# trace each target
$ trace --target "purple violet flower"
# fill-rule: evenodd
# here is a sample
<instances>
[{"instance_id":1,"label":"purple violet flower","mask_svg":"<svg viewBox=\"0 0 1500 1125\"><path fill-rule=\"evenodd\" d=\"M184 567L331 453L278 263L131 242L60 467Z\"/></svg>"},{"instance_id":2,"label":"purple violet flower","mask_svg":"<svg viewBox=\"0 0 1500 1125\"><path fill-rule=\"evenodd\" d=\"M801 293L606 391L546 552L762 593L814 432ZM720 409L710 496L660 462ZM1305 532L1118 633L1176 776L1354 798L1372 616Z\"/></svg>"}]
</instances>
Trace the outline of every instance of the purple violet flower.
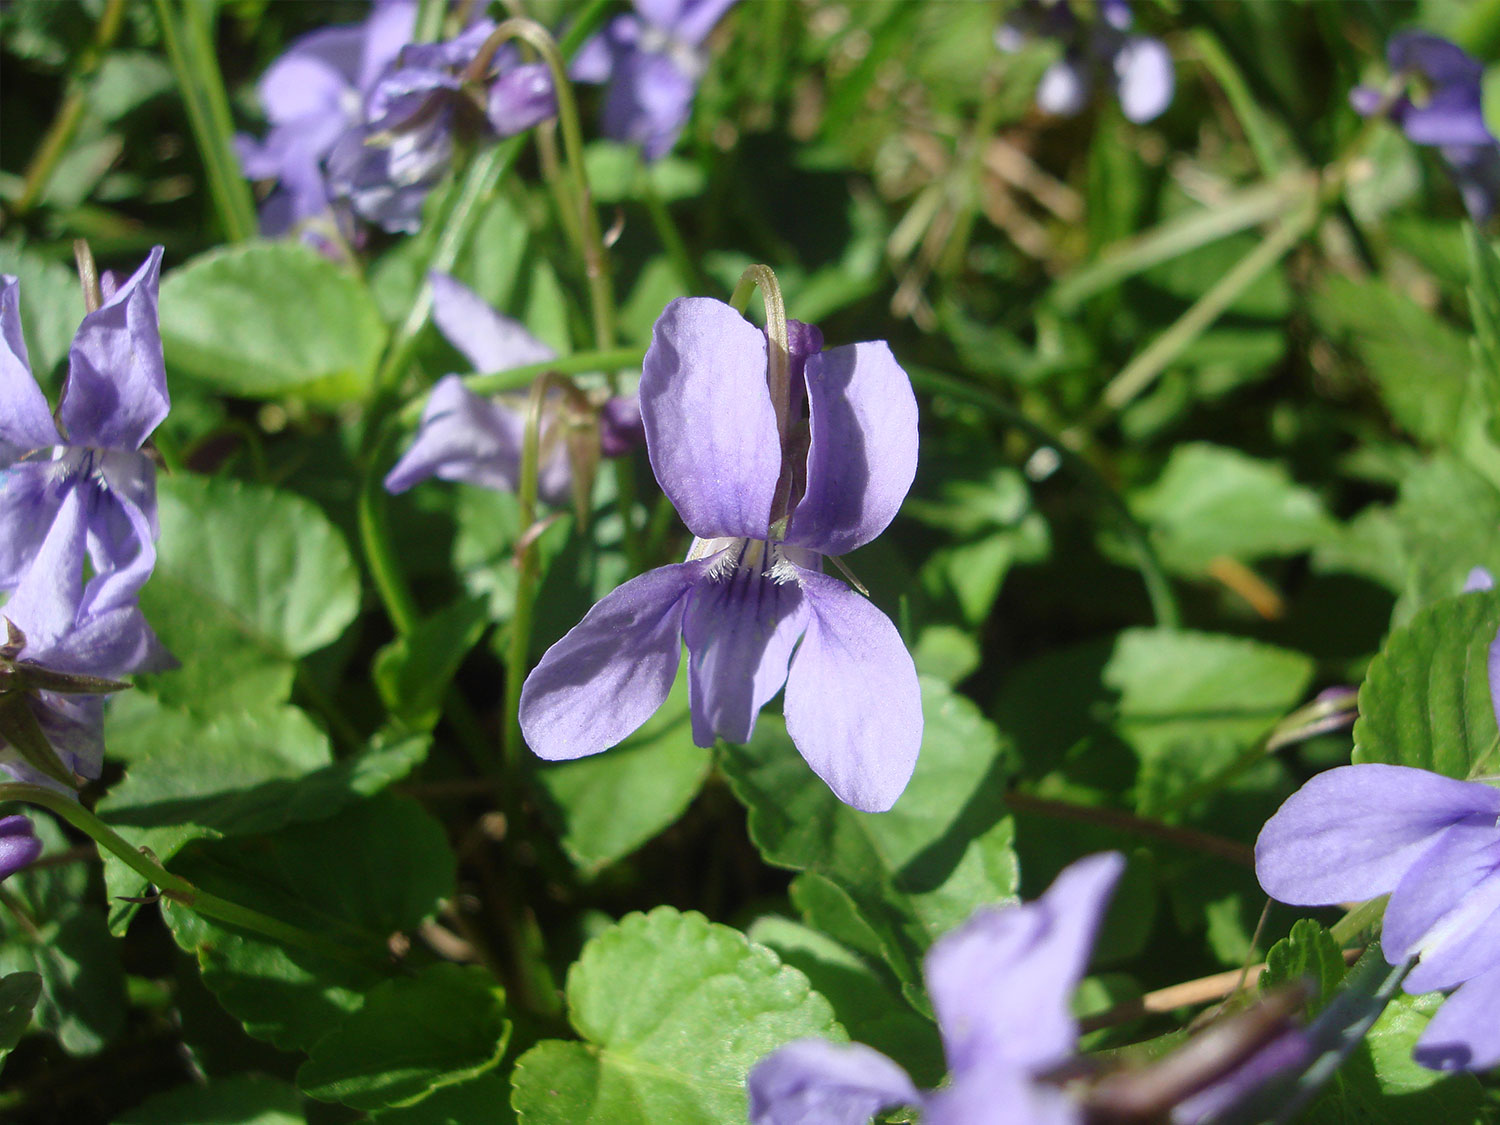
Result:
<instances>
[{"instance_id":1,"label":"purple violet flower","mask_svg":"<svg viewBox=\"0 0 1500 1125\"><path fill-rule=\"evenodd\" d=\"M386 490L398 494L431 477L512 492L518 488L524 433L523 411L470 392L459 375L450 373L434 384L413 443L385 478ZM499 314L463 284L442 273L432 273L433 317L441 332L478 372L495 372L557 358L555 352L529 334L520 323ZM555 410L543 416L538 495L550 505L566 504L573 482L563 422ZM640 444L634 437L641 427L639 407L633 399L618 397L608 400L601 410L601 451L607 456L620 456Z\"/></svg>"},{"instance_id":2,"label":"purple violet flower","mask_svg":"<svg viewBox=\"0 0 1500 1125\"><path fill-rule=\"evenodd\" d=\"M936 942L925 957L925 975L949 1067L949 1082L936 1091L921 1093L897 1064L868 1046L807 1039L784 1046L755 1065L748 1077L751 1125L863 1125L874 1113L901 1105L921 1106L924 1125L1072 1125L1083 1122L1083 1109L1043 1077L1073 1057L1079 1027L1070 1010L1071 995L1082 976L1110 894L1124 867L1123 856L1112 852L1084 857L1061 872L1041 898L1032 903L981 908L965 923Z\"/></svg>"},{"instance_id":3,"label":"purple violet flower","mask_svg":"<svg viewBox=\"0 0 1500 1125\"><path fill-rule=\"evenodd\" d=\"M1403 766L1369 763L1335 768L1314 777L1288 799L1263 828L1256 845L1256 871L1262 886L1274 899L1294 905L1326 905L1390 895L1383 927L1383 953L1392 966L1418 958L1402 985L1409 994L1456 989L1425 1029L1413 1054L1418 1062L1435 1069L1483 1069L1500 1064L1500 907L1500 789ZM1491 646L1490 673L1492 686L1500 669L1500 640Z\"/></svg>"},{"instance_id":4,"label":"purple violet flower","mask_svg":"<svg viewBox=\"0 0 1500 1125\"><path fill-rule=\"evenodd\" d=\"M41 840L36 836L31 822L25 815L12 815L0 818L0 882L31 864L41 855L43 848Z\"/></svg>"},{"instance_id":5,"label":"purple violet flower","mask_svg":"<svg viewBox=\"0 0 1500 1125\"><path fill-rule=\"evenodd\" d=\"M1127 0L1100 0L1097 20L1085 27L1065 0L1025 0L995 32L995 46L1008 54L1021 49L1030 38L1043 37L1061 41L1065 55L1043 73L1035 95L1038 107L1051 114L1071 117L1084 110L1101 75L1114 92L1126 117L1139 125L1157 118L1171 103L1175 86L1175 71L1169 50L1158 38L1128 34L1133 21Z\"/></svg>"},{"instance_id":6,"label":"purple violet flower","mask_svg":"<svg viewBox=\"0 0 1500 1125\"><path fill-rule=\"evenodd\" d=\"M1415 145L1436 146L1449 166L1466 207L1475 221L1483 221L1494 213L1500 194L1500 145L1485 124L1482 103L1483 65L1452 42L1422 31L1408 31L1393 36L1387 44L1387 62L1393 73L1403 77L1419 74L1429 86L1428 97L1419 105L1406 92L1390 100L1379 90L1362 86L1350 91L1350 103L1362 117L1384 112Z\"/></svg>"},{"instance_id":7,"label":"purple violet flower","mask_svg":"<svg viewBox=\"0 0 1500 1125\"><path fill-rule=\"evenodd\" d=\"M299 38L264 74L257 89L272 128L262 143L245 134L235 137L243 172L251 180L276 180L277 186L260 209L262 234L276 236L329 213L331 196L324 162L343 137L362 137L365 97L414 31L416 0L376 0L370 15L362 24L322 29Z\"/></svg>"},{"instance_id":8,"label":"purple violet flower","mask_svg":"<svg viewBox=\"0 0 1500 1125\"><path fill-rule=\"evenodd\" d=\"M169 404L157 317L157 294L162 248L156 247L142 266L97 310L85 315L72 343L69 371L55 422L30 369L19 320L19 285L13 277L0 278L0 436L12 456L0 482L0 590L14 590L23 580L46 539L66 510L82 520L88 533L76 541L80 557L68 567L80 572L85 548L97 576L90 583L95 611L130 605L154 566L157 527L154 467L140 448L168 412Z\"/></svg>"},{"instance_id":9,"label":"purple violet flower","mask_svg":"<svg viewBox=\"0 0 1500 1125\"><path fill-rule=\"evenodd\" d=\"M736 0L634 0L635 13L617 16L599 33L583 43L569 70L574 81L596 84L607 83L602 113L603 134L620 142L640 144L645 160L656 161L672 149L688 119L697 86L708 63L703 41Z\"/></svg>"},{"instance_id":10,"label":"purple violet flower","mask_svg":"<svg viewBox=\"0 0 1500 1125\"><path fill-rule=\"evenodd\" d=\"M696 538L684 563L661 567L628 581L596 604L576 627L549 649L522 687L520 721L530 747L547 760L575 759L607 749L624 739L662 704L675 677L684 641L689 651L689 694L695 743L748 741L760 709L784 686L787 730L803 757L841 800L863 811L888 810L902 792L914 768L922 733L920 693L913 663L890 619L842 582L821 573L822 556L843 554L874 539L892 521L914 477L917 455L917 408L909 380L882 341L822 350L817 330L792 322L792 419L799 415L803 392L810 410L810 435L797 424L783 446L767 379L767 338L729 305L704 297L671 301L655 325L639 391L648 453L658 481Z\"/></svg>"}]
</instances>

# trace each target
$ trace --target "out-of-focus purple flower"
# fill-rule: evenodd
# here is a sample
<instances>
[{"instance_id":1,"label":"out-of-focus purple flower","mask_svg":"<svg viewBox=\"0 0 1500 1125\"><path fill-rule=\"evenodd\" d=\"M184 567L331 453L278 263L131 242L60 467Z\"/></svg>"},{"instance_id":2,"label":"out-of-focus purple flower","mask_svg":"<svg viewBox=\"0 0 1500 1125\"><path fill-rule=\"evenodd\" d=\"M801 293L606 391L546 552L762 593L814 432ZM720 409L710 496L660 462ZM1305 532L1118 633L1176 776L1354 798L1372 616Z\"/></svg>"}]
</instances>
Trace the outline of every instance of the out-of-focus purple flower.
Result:
<instances>
[{"instance_id":1,"label":"out-of-focus purple flower","mask_svg":"<svg viewBox=\"0 0 1500 1125\"><path fill-rule=\"evenodd\" d=\"M451 164L454 129L511 136L556 115L555 92L545 64L522 64L513 44L494 52L481 75L468 74L497 25L482 19L451 40L439 43L407 44L376 81L365 100L362 130L341 136L328 155L329 184L334 195L349 200L356 213L388 230L413 231L419 226L421 202Z\"/></svg>"},{"instance_id":2,"label":"out-of-focus purple flower","mask_svg":"<svg viewBox=\"0 0 1500 1125\"><path fill-rule=\"evenodd\" d=\"M1493 214L1500 195L1500 146L1484 121L1482 102L1483 65L1452 42L1426 32L1412 31L1395 34L1387 44L1387 60L1392 72L1404 79L1419 74L1427 85L1427 96L1420 104L1404 92L1392 98L1371 87L1357 87L1350 92L1350 103L1363 117L1383 112L1417 145L1436 146L1450 168L1468 211L1479 222Z\"/></svg>"},{"instance_id":3,"label":"out-of-focus purple flower","mask_svg":"<svg viewBox=\"0 0 1500 1125\"><path fill-rule=\"evenodd\" d=\"M1481 566L1475 566L1468 574L1462 592L1467 593L1491 590L1495 584L1492 574L1485 568Z\"/></svg>"},{"instance_id":4,"label":"out-of-focus purple flower","mask_svg":"<svg viewBox=\"0 0 1500 1125\"><path fill-rule=\"evenodd\" d=\"M602 130L611 139L640 145L646 160L656 161L672 149L688 119L696 89L708 63L703 40L736 0L634 0L635 13L615 17L602 31L585 42L569 70L574 81L609 84L604 96Z\"/></svg>"},{"instance_id":5,"label":"out-of-focus purple flower","mask_svg":"<svg viewBox=\"0 0 1500 1125\"><path fill-rule=\"evenodd\" d=\"M142 266L97 310L85 315L71 346L69 370L55 422L30 369L20 327L18 284L14 278L0 278L0 438L10 450L10 463L0 479L0 590L16 589L64 512L81 521L87 535L76 538L78 557L68 567L80 573L85 549L96 575L90 583L90 613L131 605L154 566L157 527L154 468L140 448L168 412L169 404L157 317L157 294L162 248L156 247Z\"/></svg>"},{"instance_id":6,"label":"out-of-focus purple flower","mask_svg":"<svg viewBox=\"0 0 1500 1125\"><path fill-rule=\"evenodd\" d=\"M1140 124L1157 118L1171 103L1175 86L1175 70L1169 51L1159 39L1129 34L1133 18L1126 0L1106 0L1098 5L1098 19L1087 25L1078 20L1067 0L1025 0L995 32L996 47L1008 53L1021 49L1030 38L1041 37L1061 41L1065 55L1043 73L1035 96L1039 107L1049 113L1070 117L1084 110L1100 77L1115 92L1126 118Z\"/></svg>"},{"instance_id":7,"label":"out-of-focus purple flower","mask_svg":"<svg viewBox=\"0 0 1500 1125\"><path fill-rule=\"evenodd\" d=\"M1382 949L1392 966L1417 958L1402 986L1411 994L1456 988L1421 1035L1413 1057L1433 1069L1483 1069L1500 1064L1500 878L1500 790L1481 783L1460 781L1410 767L1370 763L1335 768L1312 778L1265 824L1256 845L1256 870L1262 886L1274 898L1293 905L1325 905L1390 895L1384 919ZM1500 641L1491 647L1491 683L1495 683Z\"/></svg>"},{"instance_id":8,"label":"out-of-focus purple flower","mask_svg":"<svg viewBox=\"0 0 1500 1125\"><path fill-rule=\"evenodd\" d=\"M1083 1109L1043 1077L1073 1057L1078 1030L1069 998L1083 975L1107 901L1125 865L1119 853L1102 853L1079 860L1060 873L1042 897L1033 903L984 908L933 945L925 960L925 975L948 1062L949 1082L937 1091L921 1093L897 1064L867 1046L808 1039L789 1044L757 1063L748 1076L751 1125L862 1125L876 1112L902 1105L920 1105L924 1125L1075 1125L1083 1120Z\"/></svg>"},{"instance_id":9,"label":"out-of-focus purple flower","mask_svg":"<svg viewBox=\"0 0 1500 1125\"><path fill-rule=\"evenodd\" d=\"M521 410L471 392L458 374L449 374L435 384L425 407L419 430L411 446L385 478L385 488L396 494L432 477L512 492L518 489L525 423ZM494 311L474 292L446 274L432 273L433 317L441 332L478 372L495 372L554 359L557 355L515 321ZM550 505L566 503L573 480L559 397L554 409L545 410L540 438L539 496ZM614 398L603 404L600 422L601 451L607 456L618 456L636 447L630 431L641 427L639 409L633 400Z\"/></svg>"},{"instance_id":10,"label":"out-of-focus purple flower","mask_svg":"<svg viewBox=\"0 0 1500 1125\"><path fill-rule=\"evenodd\" d=\"M43 849L43 843L35 834L31 821L25 815L12 815L0 818L0 882L29 865L39 857Z\"/></svg>"},{"instance_id":11,"label":"out-of-focus purple flower","mask_svg":"<svg viewBox=\"0 0 1500 1125\"><path fill-rule=\"evenodd\" d=\"M749 740L760 708L784 687L787 730L803 757L842 801L867 812L889 809L909 781L921 741L922 713L915 667L890 619L838 580L821 574L822 556L843 554L875 538L893 519L914 477L917 454L917 407L909 381L884 342L859 343L801 356L802 372L793 364L794 410L805 392L811 424L789 427L785 449L768 385L766 335L721 301L687 297L670 303L655 325L639 390L649 458L658 481L696 538L685 562L652 570L616 588L546 653L523 687L519 721L533 751L549 760L572 759L602 751L624 739L661 705L675 677L683 641L690 651L689 691L694 739L700 746ZM814 339L798 331L790 343Z\"/></svg>"},{"instance_id":12,"label":"out-of-focus purple flower","mask_svg":"<svg viewBox=\"0 0 1500 1125\"><path fill-rule=\"evenodd\" d=\"M262 234L278 236L309 220L328 216L331 199L323 163L343 137L362 134L364 100L379 76L410 39L416 19L416 0L377 0L370 15L362 24L329 28L300 37L267 71L256 88L272 128L263 142L244 134L235 137L243 172L248 179L276 181L277 186L261 208Z\"/></svg>"}]
</instances>

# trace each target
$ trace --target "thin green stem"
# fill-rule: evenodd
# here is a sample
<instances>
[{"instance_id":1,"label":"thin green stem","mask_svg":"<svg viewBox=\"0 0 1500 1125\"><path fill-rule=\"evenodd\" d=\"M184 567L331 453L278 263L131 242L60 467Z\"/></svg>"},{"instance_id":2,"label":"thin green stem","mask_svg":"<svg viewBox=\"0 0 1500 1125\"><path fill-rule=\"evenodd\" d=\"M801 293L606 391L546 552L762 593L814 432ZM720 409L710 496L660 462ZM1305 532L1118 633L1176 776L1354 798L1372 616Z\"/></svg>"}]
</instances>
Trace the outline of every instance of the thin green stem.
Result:
<instances>
[{"instance_id":1,"label":"thin green stem","mask_svg":"<svg viewBox=\"0 0 1500 1125\"><path fill-rule=\"evenodd\" d=\"M1353 940L1365 931L1370 929L1382 919L1389 896L1384 895L1363 903L1350 910L1329 929L1330 936L1341 946Z\"/></svg>"},{"instance_id":2,"label":"thin green stem","mask_svg":"<svg viewBox=\"0 0 1500 1125\"><path fill-rule=\"evenodd\" d=\"M537 377L548 372L571 375L608 369L638 368L643 363L645 348L633 346L599 351L579 352L566 356L496 372L475 374L464 378L464 385L474 393L483 396L528 388ZM409 429L418 425L427 397L427 392L423 391L402 406L396 417L403 428Z\"/></svg>"},{"instance_id":3,"label":"thin green stem","mask_svg":"<svg viewBox=\"0 0 1500 1125\"><path fill-rule=\"evenodd\" d=\"M81 121L87 105L86 81L98 68L119 32L125 10L124 0L108 0L97 26L93 40L81 53L71 79L69 92L24 172L22 192L11 209L15 215L23 215L36 204Z\"/></svg>"},{"instance_id":4,"label":"thin green stem","mask_svg":"<svg viewBox=\"0 0 1500 1125\"><path fill-rule=\"evenodd\" d=\"M418 10L413 32L413 42L421 43L437 41L442 36L444 20L448 9L448 0L421 0Z\"/></svg>"},{"instance_id":5,"label":"thin green stem","mask_svg":"<svg viewBox=\"0 0 1500 1125\"><path fill-rule=\"evenodd\" d=\"M1222 90L1238 121L1262 174L1269 176L1281 171L1281 162L1262 107L1249 89L1243 76L1212 30L1199 27L1188 34L1199 54L1200 60Z\"/></svg>"},{"instance_id":6,"label":"thin green stem","mask_svg":"<svg viewBox=\"0 0 1500 1125\"><path fill-rule=\"evenodd\" d=\"M528 671L533 607L539 575L536 545L531 531L536 521L539 480L540 438L542 411L553 380L544 374L533 383L526 410L518 497L520 505L519 524L521 536L516 559L518 578L506 657L506 691L503 754L513 787L525 744L519 724L519 704L522 684Z\"/></svg>"},{"instance_id":7,"label":"thin green stem","mask_svg":"<svg viewBox=\"0 0 1500 1125\"><path fill-rule=\"evenodd\" d=\"M1181 616L1169 579L1145 530L1134 518L1121 498L1092 464L1043 427L989 391L975 386L950 374L926 368L908 367L908 371L917 386L962 399L982 408L1004 424L1022 431L1040 447L1052 449L1058 456L1060 465L1097 497L1112 514L1133 555L1147 592L1157 626L1168 628L1180 627Z\"/></svg>"},{"instance_id":8,"label":"thin green stem","mask_svg":"<svg viewBox=\"0 0 1500 1125\"><path fill-rule=\"evenodd\" d=\"M766 324L765 329L768 340L767 377L771 400L776 418L779 439L784 449L790 432L790 361L788 345L788 328L784 302L775 274L768 265L757 264L747 267L732 293L730 303L742 315L748 306L750 296L757 287L762 294Z\"/></svg>"},{"instance_id":9,"label":"thin green stem","mask_svg":"<svg viewBox=\"0 0 1500 1125\"><path fill-rule=\"evenodd\" d=\"M129 842L74 799L44 787L21 783L0 783L0 802L13 800L43 807L64 819L104 847L159 890L171 903L189 907L198 913L279 941L347 962L388 972L389 964L383 957L371 955L310 931L204 891L180 876L174 874Z\"/></svg>"},{"instance_id":10,"label":"thin green stem","mask_svg":"<svg viewBox=\"0 0 1500 1125\"><path fill-rule=\"evenodd\" d=\"M698 267L668 207L657 190L649 166L642 164L638 173L641 196L652 224L667 253L682 290L686 293L701 293L710 288Z\"/></svg>"},{"instance_id":11,"label":"thin green stem","mask_svg":"<svg viewBox=\"0 0 1500 1125\"><path fill-rule=\"evenodd\" d=\"M377 440L363 467L357 509L360 540L372 578L387 614L398 634L407 635L417 626L420 615L391 541L387 518L385 493L379 467L383 464L394 433L394 428L388 427Z\"/></svg>"},{"instance_id":12,"label":"thin green stem","mask_svg":"<svg viewBox=\"0 0 1500 1125\"><path fill-rule=\"evenodd\" d=\"M192 19L184 19L171 0L154 0L165 46L204 164L209 190L227 241L243 242L256 234L256 216L249 186L242 176L232 148L233 136L223 85L207 24L207 15L196 9Z\"/></svg>"}]
</instances>

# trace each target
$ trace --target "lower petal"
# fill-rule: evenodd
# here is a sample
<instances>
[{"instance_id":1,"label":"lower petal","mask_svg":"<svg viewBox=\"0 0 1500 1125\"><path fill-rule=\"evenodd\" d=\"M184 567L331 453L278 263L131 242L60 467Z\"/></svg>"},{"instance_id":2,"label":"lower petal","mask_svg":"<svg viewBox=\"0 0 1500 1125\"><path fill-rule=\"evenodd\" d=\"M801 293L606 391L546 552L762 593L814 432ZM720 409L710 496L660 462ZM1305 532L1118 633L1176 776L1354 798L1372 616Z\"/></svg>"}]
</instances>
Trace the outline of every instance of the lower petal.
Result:
<instances>
[{"instance_id":1,"label":"lower petal","mask_svg":"<svg viewBox=\"0 0 1500 1125\"><path fill-rule=\"evenodd\" d=\"M920 1095L903 1069L883 1054L861 1044L836 1044L820 1039L804 1039L781 1048L754 1065L747 1078L750 1125L863 1125L882 1109L918 1103Z\"/></svg>"},{"instance_id":2,"label":"lower petal","mask_svg":"<svg viewBox=\"0 0 1500 1125\"><path fill-rule=\"evenodd\" d=\"M515 491L518 483L522 443L522 426L519 417L502 407L469 391L458 375L448 375L435 384L425 408L419 431L411 446L384 479L386 490L398 494L433 476L503 491Z\"/></svg>"},{"instance_id":3,"label":"lower petal","mask_svg":"<svg viewBox=\"0 0 1500 1125\"><path fill-rule=\"evenodd\" d=\"M1452 988L1489 968L1497 959L1496 944L1482 941L1483 933L1500 934L1500 834L1492 818L1476 817L1447 829L1432 848L1408 871L1391 895L1382 926L1382 946L1392 965L1419 954L1420 961L1402 983L1410 994Z\"/></svg>"},{"instance_id":4,"label":"lower petal","mask_svg":"<svg viewBox=\"0 0 1500 1125\"><path fill-rule=\"evenodd\" d=\"M1418 1041L1412 1057L1423 1066L1439 1070L1485 1070L1500 1064L1500 964L1486 973L1470 980L1448 997L1429 1023Z\"/></svg>"},{"instance_id":5,"label":"lower petal","mask_svg":"<svg viewBox=\"0 0 1500 1125\"><path fill-rule=\"evenodd\" d=\"M714 563L714 558L658 568L623 584L596 604L578 625L552 646L526 680L521 692L519 722L528 744L538 756L548 760L570 760L600 752L620 742L643 723L664 701L675 677L680 658L682 620L688 593Z\"/></svg>"},{"instance_id":6,"label":"lower petal","mask_svg":"<svg viewBox=\"0 0 1500 1125\"><path fill-rule=\"evenodd\" d=\"M41 547L62 503L67 488L53 462L27 462L10 466L0 474L0 590L12 590L19 584Z\"/></svg>"},{"instance_id":7,"label":"lower petal","mask_svg":"<svg viewBox=\"0 0 1500 1125\"><path fill-rule=\"evenodd\" d=\"M689 689L695 743L711 747L716 735L730 742L743 743L750 739L758 712L786 683L788 660L806 625L807 610L796 582L778 583L760 573L759 566L743 566L726 579L704 581L692 592L683 621L683 633L690 655Z\"/></svg>"},{"instance_id":8,"label":"lower petal","mask_svg":"<svg viewBox=\"0 0 1500 1125\"><path fill-rule=\"evenodd\" d=\"M809 611L807 630L789 670L785 698L787 732L810 766L843 802L865 812L887 811L904 790L915 766L923 731L920 690L914 664L893 624L881 611L836 579L799 568L797 574Z\"/></svg>"}]
</instances>

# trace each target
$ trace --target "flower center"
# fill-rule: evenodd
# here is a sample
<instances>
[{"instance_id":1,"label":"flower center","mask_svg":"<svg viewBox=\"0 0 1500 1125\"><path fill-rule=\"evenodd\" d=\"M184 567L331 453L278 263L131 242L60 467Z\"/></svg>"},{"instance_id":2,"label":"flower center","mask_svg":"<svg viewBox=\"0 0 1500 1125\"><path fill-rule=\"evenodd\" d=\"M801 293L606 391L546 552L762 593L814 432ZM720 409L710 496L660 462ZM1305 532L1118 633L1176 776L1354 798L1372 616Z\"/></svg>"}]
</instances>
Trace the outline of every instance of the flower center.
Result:
<instances>
[{"instance_id":1,"label":"flower center","mask_svg":"<svg viewBox=\"0 0 1500 1125\"><path fill-rule=\"evenodd\" d=\"M695 538L685 561L694 561L718 556L708 575L714 581L728 581L740 574L759 575L778 585L796 580L796 569L820 570L820 557L815 551L782 543L750 538L723 537L712 539Z\"/></svg>"}]
</instances>

